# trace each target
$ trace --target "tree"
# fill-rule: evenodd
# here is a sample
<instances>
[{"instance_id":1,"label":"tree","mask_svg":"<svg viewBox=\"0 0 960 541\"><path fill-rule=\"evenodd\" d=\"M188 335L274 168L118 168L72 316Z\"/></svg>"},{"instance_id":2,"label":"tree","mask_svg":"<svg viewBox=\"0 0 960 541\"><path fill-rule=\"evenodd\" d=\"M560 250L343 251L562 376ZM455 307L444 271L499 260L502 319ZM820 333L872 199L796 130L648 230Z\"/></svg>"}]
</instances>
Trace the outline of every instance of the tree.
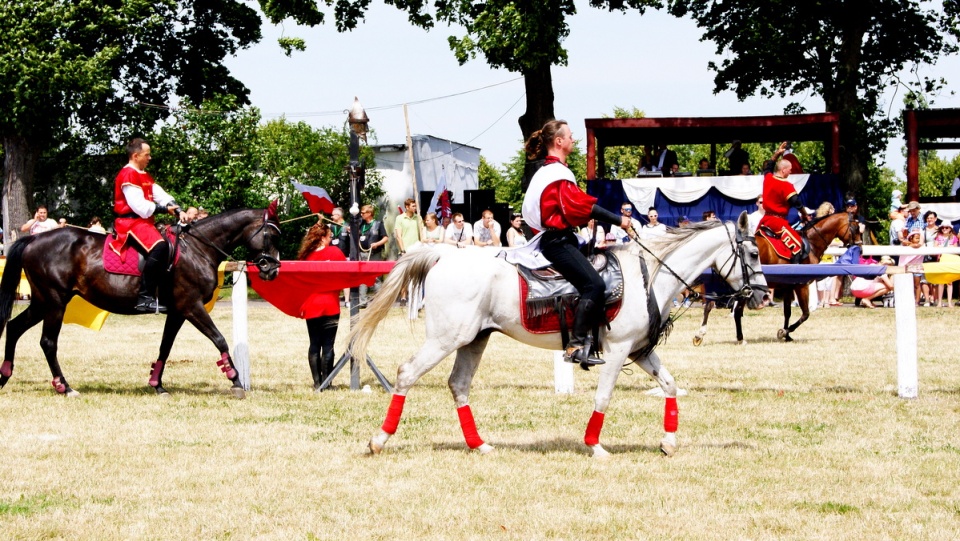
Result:
<instances>
[{"instance_id":1,"label":"tree","mask_svg":"<svg viewBox=\"0 0 960 541\"><path fill-rule=\"evenodd\" d=\"M120 142L134 134L142 134L167 114L164 106L173 94L188 97L196 103L219 92L233 93L245 101L247 90L220 64L225 56L260 40L260 15L238 0L160 0L152 3L135 0L13 0L0 3L0 31L6 43L0 51L0 132L4 153L3 221L5 240L9 242L13 231L31 215L33 184L37 162L44 152L57 150L74 134L83 134L88 147L100 152L117 148ZM130 104L149 104L161 106L135 107Z\"/></svg>"},{"instance_id":2,"label":"tree","mask_svg":"<svg viewBox=\"0 0 960 541\"><path fill-rule=\"evenodd\" d=\"M758 93L764 97L813 94L823 97L827 111L840 113L841 173L851 191L861 191L870 177L869 166L873 156L882 150L894 124L883 116L882 94L888 86L906 84L896 77L907 65L932 64L942 55L956 53L956 47L944 39L944 25L955 33L954 11L940 12L921 8L920 2L894 0L793 2L785 0L746 0L738 2L720 2L713 0L673 0L668 7L675 16L691 16L704 31L702 39L716 42L718 54L724 57L720 63L710 62L709 69L716 71L715 92L734 90L741 101ZM920 81L920 90L931 91L943 82ZM792 113L804 111L801 103L792 103L786 110Z\"/></svg>"}]
</instances>

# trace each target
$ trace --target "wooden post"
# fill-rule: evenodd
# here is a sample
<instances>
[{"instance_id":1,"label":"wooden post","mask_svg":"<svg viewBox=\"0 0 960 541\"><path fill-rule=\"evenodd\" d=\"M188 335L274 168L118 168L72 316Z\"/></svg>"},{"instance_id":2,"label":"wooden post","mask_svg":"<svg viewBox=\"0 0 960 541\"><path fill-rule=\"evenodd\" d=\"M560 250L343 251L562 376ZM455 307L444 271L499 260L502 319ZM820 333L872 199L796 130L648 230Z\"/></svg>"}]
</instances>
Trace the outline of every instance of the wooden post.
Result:
<instances>
[{"instance_id":1,"label":"wooden post","mask_svg":"<svg viewBox=\"0 0 960 541\"><path fill-rule=\"evenodd\" d=\"M421 210L418 185L415 167L414 154L410 129L407 103L402 106L403 108L405 120L406 138L410 163L410 168L413 190L413 197L416 201L418 210Z\"/></svg>"}]
</instances>

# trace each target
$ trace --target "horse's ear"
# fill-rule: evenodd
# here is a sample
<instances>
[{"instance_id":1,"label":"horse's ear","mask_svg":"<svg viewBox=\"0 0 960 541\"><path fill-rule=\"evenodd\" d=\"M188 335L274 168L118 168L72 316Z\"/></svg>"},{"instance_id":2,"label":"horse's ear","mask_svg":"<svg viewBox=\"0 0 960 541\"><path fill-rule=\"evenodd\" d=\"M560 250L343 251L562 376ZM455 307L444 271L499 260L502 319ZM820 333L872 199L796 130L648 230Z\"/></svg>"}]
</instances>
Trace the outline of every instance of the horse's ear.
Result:
<instances>
[{"instance_id":1,"label":"horse's ear","mask_svg":"<svg viewBox=\"0 0 960 541\"><path fill-rule=\"evenodd\" d=\"M744 232L745 235L749 236L749 219L747 211L742 211L738 218L737 224L739 229Z\"/></svg>"},{"instance_id":2,"label":"horse's ear","mask_svg":"<svg viewBox=\"0 0 960 541\"><path fill-rule=\"evenodd\" d=\"M274 199L269 205L266 210L265 216L267 221L278 221L278 199Z\"/></svg>"}]
</instances>

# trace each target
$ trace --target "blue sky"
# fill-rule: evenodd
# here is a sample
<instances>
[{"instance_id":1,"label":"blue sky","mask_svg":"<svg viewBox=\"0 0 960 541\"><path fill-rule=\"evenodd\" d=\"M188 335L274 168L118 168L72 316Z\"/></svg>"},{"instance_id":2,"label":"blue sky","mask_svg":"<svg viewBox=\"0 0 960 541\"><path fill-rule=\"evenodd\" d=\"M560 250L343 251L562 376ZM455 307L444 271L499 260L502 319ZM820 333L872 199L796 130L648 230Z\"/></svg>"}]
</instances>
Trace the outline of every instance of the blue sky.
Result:
<instances>
[{"instance_id":1,"label":"blue sky","mask_svg":"<svg viewBox=\"0 0 960 541\"><path fill-rule=\"evenodd\" d=\"M404 142L406 127L402 104L407 102L411 134L428 134L481 148L481 154L497 165L508 160L520 147L520 132L516 120L524 109L523 84L514 73L489 68L481 58L459 66L446 44L449 28L441 27L428 32L410 26L401 12L373 1L366 22L352 33L338 34L330 24L319 28L277 27L265 23L263 42L226 62L235 75L251 89L251 99L267 119L284 116L293 121L302 120L319 127L342 124L355 95L367 110L381 145ZM639 108L648 116L737 116L779 114L788 100L752 98L740 103L731 91L713 95L713 73L707 70L707 62L719 59L712 43L698 41L701 33L692 21L657 12L617 14L594 9L578 2L579 13L570 20L572 30L565 44L569 54L568 66L553 68L556 114L570 122L576 138L584 137L583 119L611 114L614 107ZM960 59L954 58L924 72L948 78L952 88L960 88ZM287 58L275 43L281 34L306 38L308 50ZM900 140L892 143L885 159L903 179ZM817 97L796 98L811 112L823 112L823 101ZM888 94L888 109L893 116L900 114L902 94ZM938 107L960 107L960 97L940 96Z\"/></svg>"}]
</instances>

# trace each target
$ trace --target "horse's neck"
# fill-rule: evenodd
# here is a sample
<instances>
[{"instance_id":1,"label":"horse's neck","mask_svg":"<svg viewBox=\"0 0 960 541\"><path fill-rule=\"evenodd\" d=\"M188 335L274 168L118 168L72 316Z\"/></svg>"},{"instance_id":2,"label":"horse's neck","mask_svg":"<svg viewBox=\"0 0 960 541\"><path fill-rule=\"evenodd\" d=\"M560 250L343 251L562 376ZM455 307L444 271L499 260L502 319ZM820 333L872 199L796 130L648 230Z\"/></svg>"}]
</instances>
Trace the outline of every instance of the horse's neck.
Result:
<instances>
[{"instance_id":1,"label":"horse's neck","mask_svg":"<svg viewBox=\"0 0 960 541\"><path fill-rule=\"evenodd\" d=\"M819 223L807 230L805 235L810 245L810 252L811 258L815 258L818 262L832 241L837 237L841 225L839 221L834 225L831 220L835 221L838 219L828 218ZM827 228L828 224L831 227Z\"/></svg>"},{"instance_id":2,"label":"horse's neck","mask_svg":"<svg viewBox=\"0 0 960 541\"><path fill-rule=\"evenodd\" d=\"M243 213L252 211L239 211L228 215L219 215L217 220L212 220L196 225L196 234L205 240L203 244L205 250L211 253L218 262L223 261L226 257L221 251L229 254L245 240L244 233L251 220L244 218ZM208 247L207 243L213 245Z\"/></svg>"},{"instance_id":3,"label":"horse's neck","mask_svg":"<svg viewBox=\"0 0 960 541\"><path fill-rule=\"evenodd\" d=\"M656 275L650 277L652 287L647 288L655 294L658 305L662 312L677 295L688 285L692 284L702 275L705 270L715 263L718 257L718 250L723 247L725 242L729 242L726 226L703 232L666 256ZM718 242L722 235L722 242Z\"/></svg>"}]
</instances>

